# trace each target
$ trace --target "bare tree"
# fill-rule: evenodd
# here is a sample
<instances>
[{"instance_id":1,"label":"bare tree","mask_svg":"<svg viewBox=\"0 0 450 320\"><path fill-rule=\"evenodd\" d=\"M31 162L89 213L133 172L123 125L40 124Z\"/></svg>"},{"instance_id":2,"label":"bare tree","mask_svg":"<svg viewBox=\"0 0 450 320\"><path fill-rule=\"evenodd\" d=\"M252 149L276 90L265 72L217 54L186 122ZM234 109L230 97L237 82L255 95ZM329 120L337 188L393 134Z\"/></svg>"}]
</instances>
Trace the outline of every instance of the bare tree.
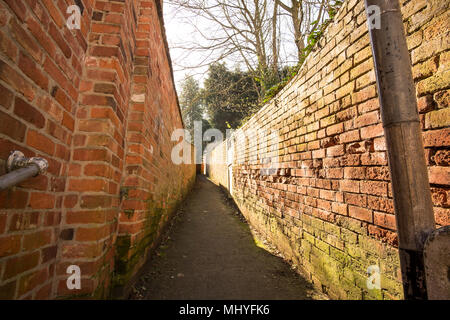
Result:
<instances>
[{"instance_id":1,"label":"bare tree","mask_svg":"<svg viewBox=\"0 0 450 320\"><path fill-rule=\"evenodd\" d=\"M272 60L272 73L276 76L275 81L279 81L278 71L279 69L279 62L278 64L279 56L279 50L278 23L278 6L279 6L277 2L275 2L273 6L272 25L272 55L273 53Z\"/></svg>"},{"instance_id":2,"label":"bare tree","mask_svg":"<svg viewBox=\"0 0 450 320\"><path fill-rule=\"evenodd\" d=\"M330 0L311 0L307 1L301 0L289 0L290 4L286 4L283 0L275 0L277 4L287 12L291 18L294 31L294 40L298 50L298 57L300 62L303 52L305 48L308 35L315 31L327 17L327 10Z\"/></svg>"},{"instance_id":3,"label":"bare tree","mask_svg":"<svg viewBox=\"0 0 450 320\"><path fill-rule=\"evenodd\" d=\"M213 29L204 30L194 23L192 25L203 40L202 43L188 41L176 47L187 50L209 52L208 58L201 62L208 64L226 59L242 62L250 72L254 75L255 81L254 85L263 98L265 91L276 78L280 62L278 32L278 4L272 0L170 0L171 4L184 9L195 17L199 16L208 21L208 26L214 26Z\"/></svg>"},{"instance_id":4,"label":"bare tree","mask_svg":"<svg viewBox=\"0 0 450 320\"><path fill-rule=\"evenodd\" d=\"M328 18L328 9L333 0L168 0L167 3L176 10L182 21L189 24L189 29L193 30L192 37L185 37L173 45L171 49L181 49L185 58L191 65L181 65L179 60L175 61L175 65L184 69L202 69L204 74L205 67L217 62L225 61L235 63L234 67L244 65L244 70L249 72L253 79L252 85L259 95L259 102L263 102L267 94L271 93L271 87L279 83L282 69L285 75L288 71L284 67L288 65L292 66L303 59L309 35L320 29L322 22ZM194 62L192 56L200 57Z\"/></svg>"}]
</instances>

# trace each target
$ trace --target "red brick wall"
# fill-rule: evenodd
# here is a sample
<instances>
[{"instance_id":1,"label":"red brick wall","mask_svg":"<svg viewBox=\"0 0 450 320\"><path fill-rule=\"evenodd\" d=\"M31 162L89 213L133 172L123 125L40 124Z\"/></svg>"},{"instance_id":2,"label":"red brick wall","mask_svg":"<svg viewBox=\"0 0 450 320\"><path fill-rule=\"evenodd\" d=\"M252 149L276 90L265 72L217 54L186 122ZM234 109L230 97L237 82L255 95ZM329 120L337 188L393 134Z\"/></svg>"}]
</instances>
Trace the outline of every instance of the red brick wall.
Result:
<instances>
[{"instance_id":1,"label":"red brick wall","mask_svg":"<svg viewBox=\"0 0 450 320\"><path fill-rule=\"evenodd\" d=\"M82 0L83 10L81 30L68 30L66 8L76 2L71 0L0 0L0 174L4 174L4 163L11 150L21 150L28 156L42 156L50 162L47 174L29 180L16 187L0 193L0 298L33 299L83 295L103 298L110 294L112 283L122 285L115 262L125 253L138 245L151 226L154 236L143 247L151 246L158 239L158 232L175 206L187 192L189 183L195 176L195 166L172 166L170 160L171 130L182 127L161 21L160 8L154 1L114 1ZM68 291L66 284L66 267L73 264L80 265L82 274L82 290ZM161 213L153 207L142 208L145 201L153 201L171 209ZM130 247L125 249L115 242L124 235L131 235ZM144 223L156 212L161 216L156 225ZM164 192L168 180L178 185L171 193ZM146 98L137 103L133 96L143 90ZM135 273L140 264L136 262L129 275ZM146 254L140 250L140 263Z\"/></svg>"},{"instance_id":2,"label":"red brick wall","mask_svg":"<svg viewBox=\"0 0 450 320\"><path fill-rule=\"evenodd\" d=\"M144 262L155 245L162 229L194 181L196 170L195 164L188 166L180 166L173 164L171 157L172 149L179 142L170 140L175 129L183 128L173 84L165 43L165 36L160 26L161 20L158 16L158 8L152 1L144 1L140 7L136 36L136 52L133 75L132 94L128 119L125 164L122 187L122 202L118 236L118 252L116 258L118 265L116 269L116 283L119 288L125 285ZM193 160L194 151L192 147L191 159Z\"/></svg>"},{"instance_id":3,"label":"red brick wall","mask_svg":"<svg viewBox=\"0 0 450 320\"><path fill-rule=\"evenodd\" d=\"M381 122L373 62L367 29L363 1L349 0L344 3L335 20L327 29L315 51L308 58L298 75L268 104L234 135L235 158L233 168L233 196L247 219L268 238L316 285L335 298L389 299L402 297L401 276L398 257L396 225L383 128ZM450 12L446 1L402 0L408 45L411 53L424 141L437 225L449 225L450 191L449 149L450 145L450 110L448 97L450 84L449 48ZM258 158L258 138L253 130L258 128L269 132L276 129L280 138L278 142L271 141L268 146L276 150L268 155L277 162L277 174L263 175L260 170L267 167L266 157ZM381 290L368 290L366 285L367 269L371 265L379 265L381 273ZM219 184L223 165L213 165L209 169ZM223 159L224 146L220 146L212 154L214 159Z\"/></svg>"}]
</instances>

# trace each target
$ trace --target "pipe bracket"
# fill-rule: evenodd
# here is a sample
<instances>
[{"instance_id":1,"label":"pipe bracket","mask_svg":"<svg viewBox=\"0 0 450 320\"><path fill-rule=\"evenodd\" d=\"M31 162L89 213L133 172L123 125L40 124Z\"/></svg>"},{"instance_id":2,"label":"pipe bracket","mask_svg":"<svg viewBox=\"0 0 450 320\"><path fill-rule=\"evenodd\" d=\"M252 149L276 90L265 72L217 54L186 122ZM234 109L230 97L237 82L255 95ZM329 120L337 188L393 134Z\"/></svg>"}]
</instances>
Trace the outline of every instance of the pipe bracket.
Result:
<instances>
[{"instance_id":1,"label":"pipe bracket","mask_svg":"<svg viewBox=\"0 0 450 320\"><path fill-rule=\"evenodd\" d=\"M13 151L8 158L6 164L6 169L8 173L18 169L27 167L31 165L37 166L39 170L39 174L44 174L48 168L48 162L46 159L38 157L26 158L24 154L20 151Z\"/></svg>"}]
</instances>

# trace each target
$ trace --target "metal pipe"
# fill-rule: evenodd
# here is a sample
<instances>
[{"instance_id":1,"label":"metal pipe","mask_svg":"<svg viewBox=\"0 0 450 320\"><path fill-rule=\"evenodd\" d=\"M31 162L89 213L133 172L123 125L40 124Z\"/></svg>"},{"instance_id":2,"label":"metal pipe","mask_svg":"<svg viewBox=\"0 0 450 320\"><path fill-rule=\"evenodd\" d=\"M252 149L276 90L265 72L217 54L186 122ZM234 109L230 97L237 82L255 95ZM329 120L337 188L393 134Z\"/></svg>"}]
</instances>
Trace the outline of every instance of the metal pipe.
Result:
<instances>
[{"instance_id":1,"label":"metal pipe","mask_svg":"<svg viewBox=\"0 0 450 320\"><path fill-rule=\"evenodd\" d=\"M31 177L35 176L39 173L39 169L38 167L34 165L27 166L29 167L19 169L0 177L0 191L3 190L7 189L16 185L30 178Z\"/></svg>"},{"instance_id":2,"label":"metal pipe","mask_svg":"<svg viewBox=\"0 0 450 320\"><path fill-rule=\"evenodd\" d=\"M48 161L42 158L32 157L34 158L26 158L22 152L18 151L13 151L9 157L6 164L6 169L8 173L0 177L0 191L7 189L16 185L32 177L45 173L48 167Z\"/></svg>"},{"instance_id":3,"label":"metal pipe","mask_svg":"<svg viewBox=\"0 0 450 320\"><path fill-rule=\"evenodd\" d=\"M418 112L410 58L407 46L399 0L365 0L372 50L374 58L381 112L385 135L392 185L399 243L399 251L405 299L427 299L423 251L425 242L429 234L435 230L435 224L428 175L424 152L421 127Z\"/></svg>"}]
</instances>

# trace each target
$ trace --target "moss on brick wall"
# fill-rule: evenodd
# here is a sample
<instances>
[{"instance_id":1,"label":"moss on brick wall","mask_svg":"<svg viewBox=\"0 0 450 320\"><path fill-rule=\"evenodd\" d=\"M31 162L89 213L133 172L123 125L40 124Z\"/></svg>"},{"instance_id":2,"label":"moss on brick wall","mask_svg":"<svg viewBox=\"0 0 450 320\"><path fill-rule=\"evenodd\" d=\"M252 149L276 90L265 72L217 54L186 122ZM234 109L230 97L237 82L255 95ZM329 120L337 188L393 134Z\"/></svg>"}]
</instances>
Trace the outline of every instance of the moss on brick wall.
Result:
<instances>
[{"instance_id":1,"label":"moss on brick wall","mask_svg":"<svg viewBox=\"0 0 450 320\"><path fill-rule=\"evenodd\" d=\"M150 198L145 201L145 208L143 211L144 216L141 225L135 234L130 233L119 235L117 239L115 259L115 269L113 283L115 296L120 297L127 293L132 283L130 282L150 256L159 243L162 233L172 217L193 186L195 179L195 165L194 168L185 173L182 173L178 186L171 184L165 188L160 185L160 190L156 199Z\"/></svg>"}]
</instances>

